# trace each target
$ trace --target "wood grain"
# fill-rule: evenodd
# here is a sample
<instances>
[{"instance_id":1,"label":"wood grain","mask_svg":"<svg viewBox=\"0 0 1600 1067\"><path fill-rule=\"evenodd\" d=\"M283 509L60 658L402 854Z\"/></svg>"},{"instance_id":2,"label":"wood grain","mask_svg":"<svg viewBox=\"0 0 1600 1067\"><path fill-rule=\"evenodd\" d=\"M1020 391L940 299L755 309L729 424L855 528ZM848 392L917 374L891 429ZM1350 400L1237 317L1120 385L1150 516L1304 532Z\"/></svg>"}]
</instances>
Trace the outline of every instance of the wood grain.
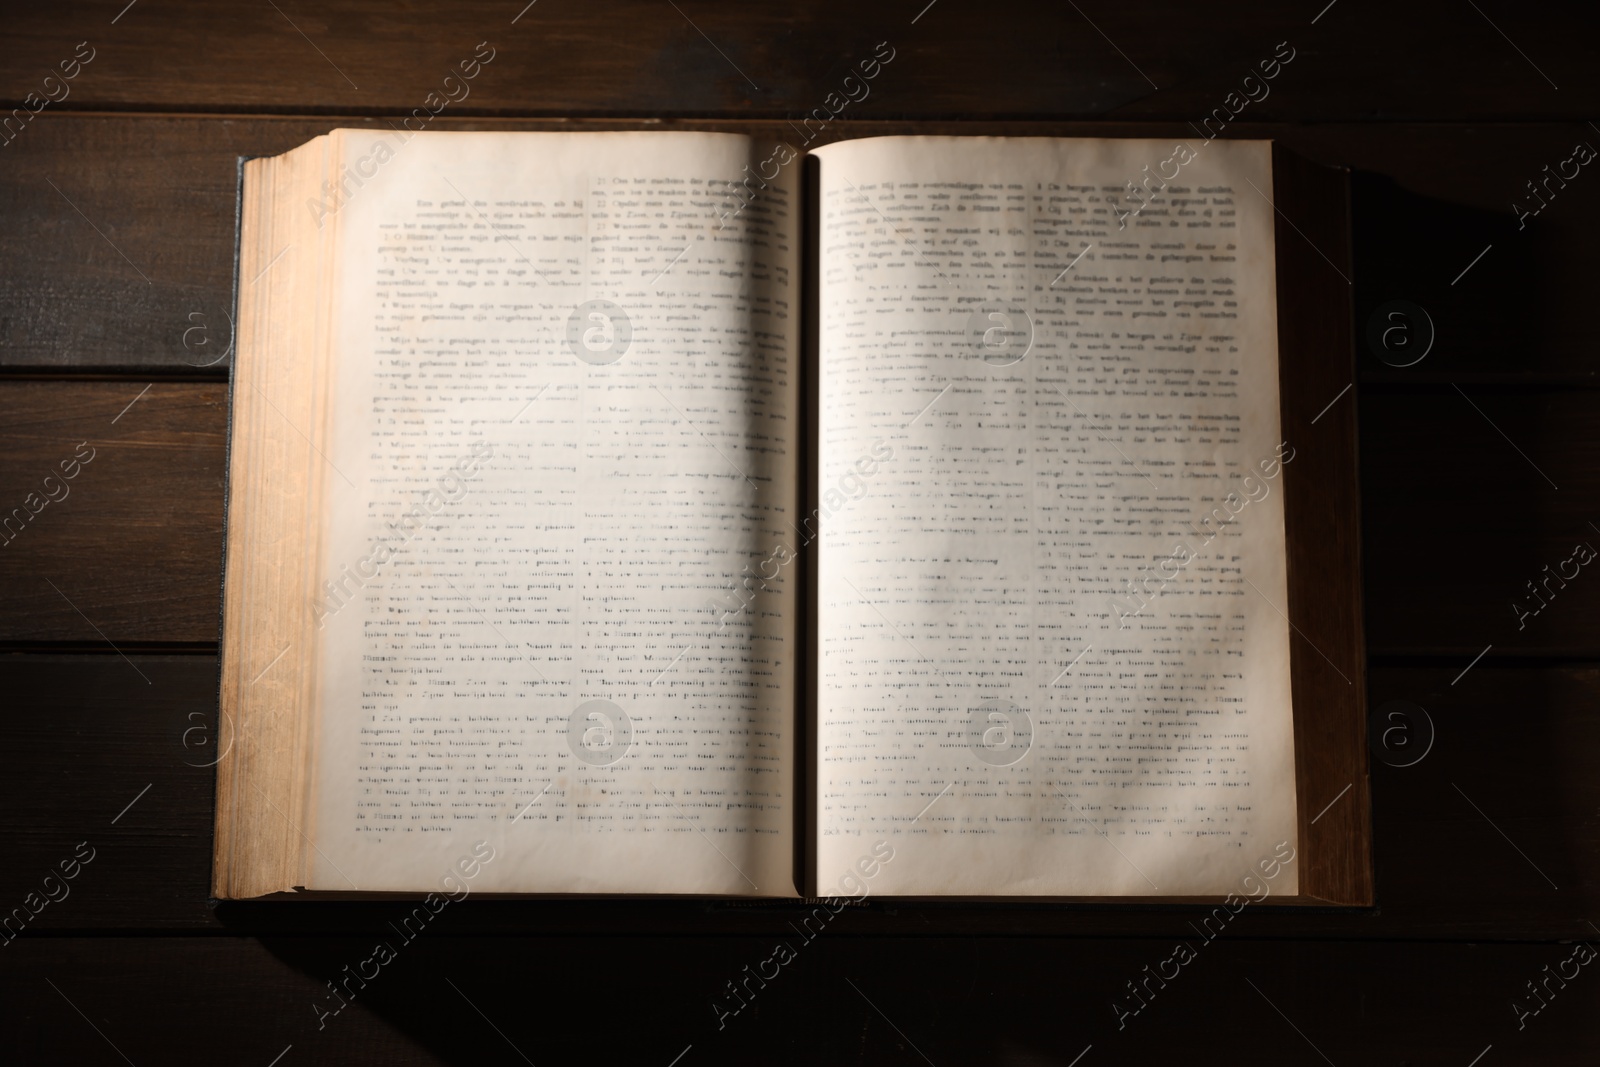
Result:
<instances>
[{"instance_id":1,"label":"wood grain","mask_svg":"<svg viewBox=\"0 0 1600 1067\"><path fill-rule=\"evenodd\" d=\"M171 6L107 2L23 6L9 13L0 52L0 97L18 102L85 38L97 51L57 108L407 113L484 40L498 50L460 106L481 114L795 115L818 108L859 59L887 40L896 56L859 106L864 116L1137 117L1196 119L1218 106L1285 41L1295 54L1250 110L1253 118L1311 120L1463 119L1540 116L1586 117L1600 81L1585 40L1592 10L1536 20L1496 3L1473 8L1441 0L1380 7L1348 0L1331 7L1240 0L1223 11L1195 4L1057 4L1004 0L980 4L911 0L867 7L842 0L760 7L622 0L573 4L464 1L448 5L292 0L243 7L218 0Z\"/></svg>"},{"instance_id":2,"label":"wood grain","mask_svg":"<svg viewBox=\"0 0 1600 1067\"><path fill-rule=\"evenodd\" d=\"M0 642L71 643L101 652L126 642L148 641L215 644L218 634L226 409L225 385L127 380L123 381L0 381L0 439L7 458L0 466L0 526L10 538L0 546L0 594L7 609L0 617ZM62 485L61 464L84 450L93 457Z\"/></svg>"},{"instance_id":3,"label":"wood grain","mask_svg":"<svg viewBox=\"0 0 1600 1067\"><path fill-rule=\"evenodd\" d=\"M239 155L281 154L316 135L312 125L161 118L93 118L45 112L3 151L0 184L0 366L9 370L59 367L224 377L232 341L233 285Z\"/></svg>"},{"instance_id":4,"label":"wood grain","mask_svg":"<svg viewBox=\"0 0 1600 1067\"><path fill-rule=\"evenodd\" d=\"M1600 570L1582 566L1570 583L1552 582L1543 610L1525 618L1512 606L1539 607L1526 585L1561 567L1581 541L1600 549L1600 439L1583 427L1596 408L1593 395L1582 391L1498 390L1470 384L1401 391L1360 388L1364 571L1370 653L1377 655L1442 655L1462 667L1492 644L1489 660L1512 656L1593 656L1600 631Z\"/></svg>"}]
</instances>

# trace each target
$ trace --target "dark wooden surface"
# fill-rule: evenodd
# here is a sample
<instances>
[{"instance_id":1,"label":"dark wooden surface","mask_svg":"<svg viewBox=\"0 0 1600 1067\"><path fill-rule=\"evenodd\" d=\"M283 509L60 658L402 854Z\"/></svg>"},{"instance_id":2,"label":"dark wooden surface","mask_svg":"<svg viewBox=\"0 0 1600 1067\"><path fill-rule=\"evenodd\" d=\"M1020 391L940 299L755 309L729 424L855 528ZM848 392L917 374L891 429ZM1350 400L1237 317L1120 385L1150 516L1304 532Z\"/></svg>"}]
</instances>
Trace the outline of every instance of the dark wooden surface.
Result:
<instances>
[{"instance_id":1,"label":"dark wooden surface","mask_svg":"<svg viewBox=\"0 0 1600 1067\"><path fill-rule=\"evenodd\" d=\"M1600 409L1593 326L1600 178L1587 167L1520 229L1511 204L1580 140L1600 148L1591 5L1315 0L1305 4L910 3L770 5L640 2L178 4L109 2L0 5L0 102L9 113L86 39L95 58L0 150L0 507L6 514L86 441L95 457L0 553L0 909L18 908L83 841L95 857L0 953L0 1063L140 1063L653 1063L1070 1064L1239 1061L1352 1064L1593 1063L1600 993L1593 966L1548 979L1579 941L1600 939L1600 580L1586 568L1520 629L1511 604L1580 540L1600 546ZM1427 758L1407 768L1371 761L1378 906L1356 910L1247 908L1211 946L1193 932L1204 911L1186 907L865 905L849 909L719 1030L713 1004L793 933L791 905L473 900L452 907L319 1031L327 981L369 956L402 903L212 904L207 900L232 248L236 157L283 151L326 129L404 116L484 39L497 55L434 128L605 128L648 117L685 129L751 123L777 137L884 39L897 56L828 135L902 131L916 121L966 119L985 132L1182 136L1283 40L1298 54L1228 134L1273 137L1311 159L1353 168L1355 319L1369 705L1421 704L1437 730ZM1372 310L1395 298L1424 306L1438 333L1428 358L1408 369L1385 366L1362 342ZM1169 957L1178 938L1201 950L1136 1016L1126 984Z\"/></svg>"}]
</instances>

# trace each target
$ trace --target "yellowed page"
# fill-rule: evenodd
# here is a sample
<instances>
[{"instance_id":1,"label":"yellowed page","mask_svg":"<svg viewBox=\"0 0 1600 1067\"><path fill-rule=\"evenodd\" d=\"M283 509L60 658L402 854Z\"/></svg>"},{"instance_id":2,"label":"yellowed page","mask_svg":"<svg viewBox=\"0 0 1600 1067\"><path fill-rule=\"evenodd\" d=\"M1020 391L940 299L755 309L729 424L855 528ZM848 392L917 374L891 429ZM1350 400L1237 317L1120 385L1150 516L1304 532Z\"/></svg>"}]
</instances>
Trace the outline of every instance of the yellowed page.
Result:
<instances>
[{"instance_id":1,"label":"yellowed page","mask_svg":"<svg viewBox=\"0 0 1600 1067\"><path fill-rule=\"evenodd\" d=\"M875 895L1222 895L1266 861L1275 893L1294 893L1295 804L1281 469L1294 447L1279 438L1272 192L1269 143L883 137L822 148L819 658L819 884L825 893L869 855Z\"/></svg>"},{"instance_id":2,"label":"yellowed page","mask_svg":"<svg viewBox=\"0 0 1600 1067\"><path fill-rule=\"evenodd\" d=\"M773 146L721 134L387 134L339 131L348 184L315 210L339 227L329 464L321 561L319 719L310 886L370 890L427 889L466 856L476 891L792 895L793 582L778 573L746 603L732 591L786 531L796 494L797 211L793 166L729 192L770 158Z\"/></svg>"},{"instance_id":3,"label":"yellowed page","mask_svg":"<svg viewBox=\"0 0 1600 1067\"><path fill-rule=\"evenodd\" d=\"M306 605L315 550L315 505L322 483L331 473L305 430L321 420L326 371L320 331L327 313L321 282L330 233L320 232L301 206L305 193L316 189L327 169L332 146L321 136L285 155L252 160L245 165L240 239L238 340L232 374L228 525L219 727L211 757L190 763L217 766L217 810L212 890L222 899L246 898L288 890L304 882L305 768L308 758L312 695L307 667L312 640Z\"/></svg>"}]
</instances>

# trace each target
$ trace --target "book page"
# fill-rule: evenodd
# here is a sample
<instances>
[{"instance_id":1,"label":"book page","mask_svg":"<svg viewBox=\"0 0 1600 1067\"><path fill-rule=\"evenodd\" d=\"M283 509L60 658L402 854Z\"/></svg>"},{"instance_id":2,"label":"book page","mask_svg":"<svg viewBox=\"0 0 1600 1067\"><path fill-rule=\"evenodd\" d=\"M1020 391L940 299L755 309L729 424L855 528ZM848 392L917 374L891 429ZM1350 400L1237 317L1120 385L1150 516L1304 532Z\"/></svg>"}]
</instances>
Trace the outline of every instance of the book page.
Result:
<instances>
[{"instance_id":1,"label":"book page","mask_svg":"<svg viewBox=\"0 0 1600 1067\"><path fill-rule=\"evenodd\" d=\"M389 133L345 130L340 132L343 178L313 210L338 227L331 393L320 576L319 726L308 887L370 890L430 889L465 858L476 891L793 895L793 585L780 570L753 596L744 578L788 528L797 495L798 222L795 169L744 185L773 150L743 137L678 133L588 134Z\"/></svg>"},{"instance_id":2,"label":"book page","mask_svg":"<svg viewBox=\"0 0 1600 1067\"><path fill-rule=\"evenodd\" d=\"M1296 826L1281 470L1294 451L1279 435L1270 143L1258 142L881 137L822 148L819 514L818 886L847 894L870 866L873 893L917 895L1221 895L1272 866L1272 892L1294 894Z\"/></svg>"}]
</instances>

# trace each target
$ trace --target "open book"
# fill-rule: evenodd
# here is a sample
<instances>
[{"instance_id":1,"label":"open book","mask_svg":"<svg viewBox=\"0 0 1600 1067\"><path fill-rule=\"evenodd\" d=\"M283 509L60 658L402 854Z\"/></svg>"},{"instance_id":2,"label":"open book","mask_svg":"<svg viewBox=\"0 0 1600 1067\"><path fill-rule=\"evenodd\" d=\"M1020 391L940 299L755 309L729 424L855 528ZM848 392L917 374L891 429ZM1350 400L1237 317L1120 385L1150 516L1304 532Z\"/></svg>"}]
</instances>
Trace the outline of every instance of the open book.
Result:
<instances>
[{"instance_id":1,"label":"open book","mask_svg":"<svg viewBox=\"0 0 1600 1067\"><path fill-rule=\"evenodd\" d=\"M944 137L867 137L806 152L741 135L688 133L383 133L340 129L285 155L244 163L228 507L215 893L229 899L289 890L415 891L470 874L473 889L502 893L1127 897L1222 895L1271 865L1275 895L1299 892L1307 799L1298 796L1292 660L1317 655L1291 637L1284 488L1298 457L1281 421L1273 150L1270 142ZM1360 663L1330 664L1332 685L1360 687Z\"/></svg>"}]
</instances>

